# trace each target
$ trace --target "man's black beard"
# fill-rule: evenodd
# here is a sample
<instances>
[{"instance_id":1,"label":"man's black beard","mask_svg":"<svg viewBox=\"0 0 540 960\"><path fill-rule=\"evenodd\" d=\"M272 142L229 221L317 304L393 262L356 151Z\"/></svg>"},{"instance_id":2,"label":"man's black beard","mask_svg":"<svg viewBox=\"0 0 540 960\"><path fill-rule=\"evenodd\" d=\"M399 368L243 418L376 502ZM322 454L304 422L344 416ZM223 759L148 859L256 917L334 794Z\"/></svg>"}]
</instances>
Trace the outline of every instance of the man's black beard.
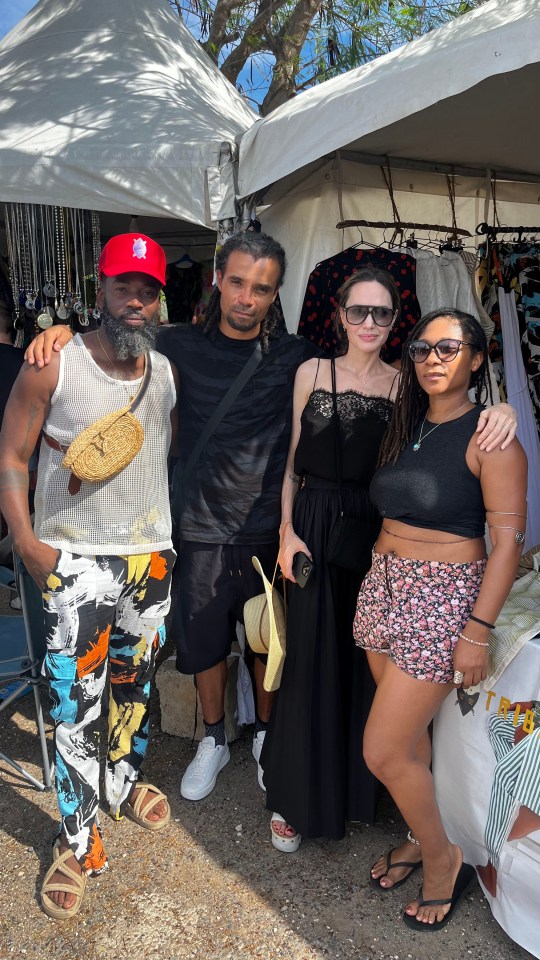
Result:
<instances>
[{"instance_id":1,"label":"man's black beard","mask_svg":"<svg viewBox=\"0 0 540 960\"><path fill-rule=\"evenodd\" d=\"M260 320L253 318L247 318L245 323L240 322L231 314L227 316L227 322L234 330L247 333L252 331L261 324Z\"/></svg>"},{"instance_id":2,"label":"man's black beard","mask_svg":"<svg viewBox=\"0 0 540 960\"><path fill-rule=\"evenodd\" d=\"M120 360L126 360L131 357L135 358L147 354L150 349L154 349L159 325L159 309L150 320L145 321L144 326L138 329L128 327L122 319L113 316L105 305L101 311L102 321L101 325L105 332L107 337L114 347L116 357ZM130 311L129 315L133 315L136 311Z\"/></svg>"}]
</instances>

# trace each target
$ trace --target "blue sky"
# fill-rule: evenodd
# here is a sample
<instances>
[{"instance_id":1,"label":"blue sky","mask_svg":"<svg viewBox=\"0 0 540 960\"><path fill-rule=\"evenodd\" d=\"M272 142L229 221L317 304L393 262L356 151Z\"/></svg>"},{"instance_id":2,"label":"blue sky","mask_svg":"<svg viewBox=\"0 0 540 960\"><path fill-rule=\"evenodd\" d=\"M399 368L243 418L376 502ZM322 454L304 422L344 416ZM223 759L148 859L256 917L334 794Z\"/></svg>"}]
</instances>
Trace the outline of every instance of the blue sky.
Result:
<instances>
[{"instance_id":1,"label":"blue sky","mask_svg":"<svg viewBox=\"0 0 540 960\"><path fill-rule=\"evenodd\" d=\"M36 0L0 0L0 38L9 32L26 14L35 4Z\"/></svg>"}]
</instances>

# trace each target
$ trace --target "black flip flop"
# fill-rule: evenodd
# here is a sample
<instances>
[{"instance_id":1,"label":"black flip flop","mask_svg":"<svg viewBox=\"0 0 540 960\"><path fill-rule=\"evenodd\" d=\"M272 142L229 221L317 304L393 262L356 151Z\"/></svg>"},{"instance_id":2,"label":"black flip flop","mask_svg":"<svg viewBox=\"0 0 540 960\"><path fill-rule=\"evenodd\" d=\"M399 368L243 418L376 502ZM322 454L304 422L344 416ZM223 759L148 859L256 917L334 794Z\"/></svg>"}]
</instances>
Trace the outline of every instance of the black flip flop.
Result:
<instances>
[{"instance_id":1,"label":"black flip flop","mask_svg":"<svg viewBox=\"0 0 540 960\"><path fill-rule=\"evenodd\" d=\"M444 900L437 899L431 900L424 900L421 886L418 897L420 906L445 906L450 903L450 908L441 921L434 921L434 923L425 923L417 920L416 915L412 916L404 912L402 916L403 922L411 929L423 932L430 932L442 929L450 920L459 901L475 878L476 874L474 867L463 862L456 878L451 898Z\"/></svg>"},{"instance_id":2,"label":"black flip flop","mask_svg":"<svg viewBox=\"0 0 540 960\"><path fill-rule=\"evenodd\" d=\"M408 861L391 862L391 855L396 848L391 848L386 855L386 871L375 878L370 874L370 878L371 884L382 892L388 893L396 889L406 882L411 877L414 872L422 866L422 860L414 862ZM406 876L396 882L390 887L381 886L380 881L383 877L387 877L390 870L399 867L405 867L410 868ZM371 869L375 867L374 863Z\"/></svg>"}]
</instances>

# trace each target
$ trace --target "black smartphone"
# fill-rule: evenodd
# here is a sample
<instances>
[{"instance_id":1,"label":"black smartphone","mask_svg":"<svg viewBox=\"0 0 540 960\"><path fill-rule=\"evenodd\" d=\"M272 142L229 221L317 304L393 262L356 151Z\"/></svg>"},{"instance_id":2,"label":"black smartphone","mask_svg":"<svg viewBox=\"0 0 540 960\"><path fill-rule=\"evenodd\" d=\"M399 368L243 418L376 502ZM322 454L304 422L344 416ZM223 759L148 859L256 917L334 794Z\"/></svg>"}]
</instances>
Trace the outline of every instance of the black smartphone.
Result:
<instances>
[{"instance_id":1,"label":"black smartphone","mask_svg":"<svg viewBox=\"0 0 540 960\"><path fill-rule=\"evenodd\" d=\"M294 557L292 567L292 572L298 585L303 588L306 584L313 570L314 566L313 562L305 553L300 551Z\"/></svg>"}]
</instances>

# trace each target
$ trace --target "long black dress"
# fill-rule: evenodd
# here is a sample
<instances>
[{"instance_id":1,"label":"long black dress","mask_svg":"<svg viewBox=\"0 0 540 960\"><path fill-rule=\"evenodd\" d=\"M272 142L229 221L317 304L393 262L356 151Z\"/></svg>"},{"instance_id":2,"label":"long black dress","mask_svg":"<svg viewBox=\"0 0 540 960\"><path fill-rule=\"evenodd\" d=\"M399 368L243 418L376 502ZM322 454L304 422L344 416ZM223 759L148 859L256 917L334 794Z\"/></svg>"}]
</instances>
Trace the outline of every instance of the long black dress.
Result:
<instances>
[{"instance_id":1,"label":"long black dress","mask_svg":"<svg viewBox=\"0 0 540 960\"><path fill-rule=\"evenodd\" d=\"M362 741L364 728L375 689L364 652L355 646L351 633L358 592L363 574L330 565L325 561L329 534L339 512L331 393L321 388L313 391L301 416L301 432L295 455L295 473L305 480L294 499L293 529L308 546L314 558L314 570L304 589L288 582L287 651L281 684L267 731L261 757L269 810L278 812L305 838L325 837L339 839L344 836L346 821L374 822L377 783L363 762ZM393 408L389 399L365 396L353 390L336 394L341 433L343 500L345 514L376 522L378 518L368 497L368 488L377 463L379 448Z\"/></svg>"}]
</instances>

